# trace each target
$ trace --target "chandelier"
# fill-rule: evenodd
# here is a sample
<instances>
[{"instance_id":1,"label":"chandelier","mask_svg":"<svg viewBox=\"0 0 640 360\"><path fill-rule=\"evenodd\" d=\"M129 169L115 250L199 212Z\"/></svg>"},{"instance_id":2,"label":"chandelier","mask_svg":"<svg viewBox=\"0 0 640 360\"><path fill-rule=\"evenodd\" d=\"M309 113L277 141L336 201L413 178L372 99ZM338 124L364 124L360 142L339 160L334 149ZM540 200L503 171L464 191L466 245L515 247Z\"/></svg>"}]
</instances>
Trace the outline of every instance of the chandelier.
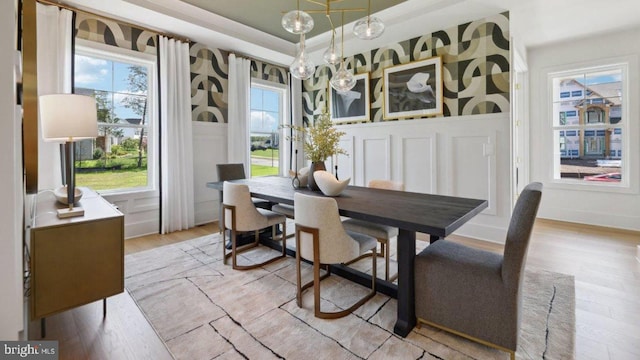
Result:
<instances>
[{"instance_id":1,"label":"chandelier","mask_svg":"<svg viewBox=\"0 0 640 360\"><path fill-rule=\"evenodd\" d=\"M323 6L325 10L300 10L300 0L297 0L297 9L287 12L283 17L281 22L284 29L293 34L300 34L300 46L295 59L290 66L291 75L299 79L306 80L312 76L315 70L315 65L309 58L305 51L305 34L312 30L314 26L314 20L310 13L324 13L331 26L331 38L327 49L323 55L324 61L331 65L340 64L339 70L333 75L330 81L331 86L338 92L345 92L351 90L355 85L354 74L345 69L344 60L344 13L356 11L361 12L367 11L367 15L356 22L353 29L354 35L359 38L365 40L375 39L384 33L385 25L380 19L371 16L371 0L368 0L368 9L358 8L331 9L331 4L342 0L327 0L323 3L315 0L306 0L311 3ZM337 12L342 13L341 36L341 51L338 55L335 39L337 33L330 14Z\"/></svg>"}]
</instances>

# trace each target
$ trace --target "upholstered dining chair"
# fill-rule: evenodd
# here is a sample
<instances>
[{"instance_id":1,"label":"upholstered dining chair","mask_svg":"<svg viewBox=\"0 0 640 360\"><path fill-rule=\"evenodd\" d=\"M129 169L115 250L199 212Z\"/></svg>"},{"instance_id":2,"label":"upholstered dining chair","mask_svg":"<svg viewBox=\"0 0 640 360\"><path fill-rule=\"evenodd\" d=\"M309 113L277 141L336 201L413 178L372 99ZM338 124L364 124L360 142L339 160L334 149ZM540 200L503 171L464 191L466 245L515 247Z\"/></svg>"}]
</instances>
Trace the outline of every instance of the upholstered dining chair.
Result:
<instances>
[{"instance_id":1,"label":"upholstered dining chair","mask_svg":"<svg viewBox=\"0 0 640 360\"><path fill-rule=\"evenodd\" d=\"M229 163L227 164L217 164L216 168L218 175L218 181L225 181L232 180L245 179L246 177L243 163ZM262 208L266 209L270 209L271 204L267 200L251 198L256 206ZM222 192L220 195L220 199L224 198Z\"/></svg>"},{"instance_id":2,"label":"upholstered dining chair","mask_svg":"<svg viewBox=\"0 0 640 360\"><path fill-rule=\"evenodd\" d=\"M385 281L394 281L397 277L397 273L390 276L389 272L390 256L390 251L389 246L390 240L398 235L398 229L390 226L365 221L356 219L347 219L342 222L346 230L364 234L375 237L380 244L380 253L376 253L376 256L383 256L385 260ZM372 180L368 183L368 187L390 190L404 191L404 184L401 182L386 180ZM373 255L374 254L366 254L353 261L358 261L363 257Z\"/></svg>"},{"instance_id":3,"label":"upholstered dining chair","mask_svg":"<svg viewBox=\"0 0 640 360\"><path fill-rule=\"evenodd\" d=\"M510 353L511 359L515 359L519 335L521 317L522 289L525 261L530 237L542 194L542 183L534 182L525 187L517 201L510 221L503 254L499 254L473 248L446 240L440 240L433 243L415 257L415 312L419 323L424 323Z\"/></svg>"},{"instance_id":4,"label":"upholstered dining chair","mask_svg":"<svg viewBox=\"0 0 640 360\"><path fill-rule=\"evenodd\" d=\"M239 265L237 262L237 254L243 252L259 245L259 230L268 227L272 227L272 234L276 234L275 226L282 223L283 234L286 234L286 217L265 209L257 208L251 200L251 198L248 186L243 184L236 184L226 181L223 184L222 226L223 240L223 263L227 264L227 258L231 256L233 269L245 270L262 266L286 256L286 237L281 235L282 245L282 254L260 263L256 263L251 265ZM255 232L255 242L238 247L237 240L237 232ZM230 230L231 249L231 253L227 254L225 243L226 230Z\"/></svg>"},{"instance_id":5,"label":"upholstered dining chair","mask_svg":"<svg viewBox=\"0 0 640 360\"><path fill-rule=\"evenodd\" d=\"M315 196L296 193L294 197L296 232L296 262L297 290L296 299L298 307L302 307L302 292L313 285L314 291L314 315L319 318L331 319L343 317L349 314L375 295L376 267L376 256L372 256L372 266L373 272L370 292L347 309L335 312L321 312L320 295L320 281L331 275L329 264L336 264L345 263L369 251L375 251L377 244L375 238L360 234L346 232L342 226L336 201L329 197ZM301 284L301 258L313 262L313 280L305 284ZM326 273L320 277L320 267L325 267Z\"/></svg>"}]
</instances>

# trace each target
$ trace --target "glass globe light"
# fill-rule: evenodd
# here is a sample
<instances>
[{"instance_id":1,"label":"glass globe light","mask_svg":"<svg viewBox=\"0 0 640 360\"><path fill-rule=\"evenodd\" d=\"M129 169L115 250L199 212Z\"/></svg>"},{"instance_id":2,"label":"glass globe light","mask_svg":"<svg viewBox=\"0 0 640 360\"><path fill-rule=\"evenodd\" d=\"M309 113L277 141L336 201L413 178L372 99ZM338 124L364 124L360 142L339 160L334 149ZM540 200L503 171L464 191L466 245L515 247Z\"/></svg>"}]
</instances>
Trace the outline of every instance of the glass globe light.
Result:
<instances>
[{"instance_id":1,"label":"glass globe light","mask_svg":"<svg viewBox=\"0 0 640 360\"><path fill-rule=\"evenodd\" d=\"M333 33L332 32L332 36L328 49L324 52L323 57L325 61L329 64L336 65L341 62L341 57L338 55L335 43L335 34Z\"/></svg>"},{"instance_id":2,"label":"glass globe light","mask_svg":"<svg viewBox=\"0 0 640 360\"><path fill-rule=\"evenodd\" d=\"M282 18L281 23L284 29L291 33L296 34L305 34L312 30L314 26L314 21L312 17L307 13L303 11L299 10L292 10L285 14Z\"/></svg>"},{"instance_id":3,"label":"glass globe light","mask_svg":"<svg viewBox=\"0 0 640 360\"><path fill-rule=\"evenodd\" d=\"M361 39L365 40L369 40L374 39L380 36L384 33L385 27L384 23L379 19L375 17L368 16L359 20L355 23L353 31L355 36Z\"/></svg>"},{"instance_id":4,"label":"glass globe light","mask_svg":"<svg viewBox=\"0 0 640 360\"><path fill-rule=\"evenodd\" d=\"M339 93L345 93L351 90L356 84L356 80L354 76L351 72L347 71L344 65L344 61L342 61L340 68L334 75L331 79L330 82L331 87Z\"/></svg>"},{"instance_id":5,"label":"glass globe light","mask_svg":"<svg viewBox=\"0 0 640 360\"><path fill-rule=\"evenodd\" d=\"M303 80L310 78L315 72L315 65L305 52L305 46L304 35L302 33L300 43L300 50L294 60L290 65L289 69L293 77Z\"/></svg>"}]
</instances>

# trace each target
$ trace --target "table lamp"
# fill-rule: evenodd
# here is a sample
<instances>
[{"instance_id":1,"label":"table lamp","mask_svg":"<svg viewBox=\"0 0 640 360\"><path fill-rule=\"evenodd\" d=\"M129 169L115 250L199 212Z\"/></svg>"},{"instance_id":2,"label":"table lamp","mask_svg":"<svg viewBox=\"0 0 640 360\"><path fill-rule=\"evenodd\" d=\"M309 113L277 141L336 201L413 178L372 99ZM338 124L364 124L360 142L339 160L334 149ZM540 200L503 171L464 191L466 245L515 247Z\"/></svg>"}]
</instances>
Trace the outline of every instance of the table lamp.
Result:
<instances>
[{"instance_id":1,"label":"table lamp","mask_svg":"<svg viewBox=\"0 0 640 360\"><path fill-rule=\"evenodd\" d=\"M93 97L73 94L54 94L39 96L39 110L41 122L43 140L49 142L65 142L65 160L66 185L54 191L59 202L67 204L68 208L58 210L58 218L65 218L84 215L84 208L73 205L82 195L81 189L75 189L74 158L74 141L85 139L96 138L98 133L97 126L97 115L96 102Z\"/></svg>"}]
</instances>

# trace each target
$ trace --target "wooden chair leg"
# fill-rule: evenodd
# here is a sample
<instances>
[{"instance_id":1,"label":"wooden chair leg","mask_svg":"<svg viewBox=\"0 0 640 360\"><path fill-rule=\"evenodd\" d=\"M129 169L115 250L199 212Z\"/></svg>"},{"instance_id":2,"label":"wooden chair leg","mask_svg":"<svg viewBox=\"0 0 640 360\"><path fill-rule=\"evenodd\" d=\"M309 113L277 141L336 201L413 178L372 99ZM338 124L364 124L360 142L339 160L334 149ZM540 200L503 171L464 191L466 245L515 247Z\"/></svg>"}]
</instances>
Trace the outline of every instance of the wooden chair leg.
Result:
<instances>
[{"instance_id":1,"label":"wooden chair leg","mask_svg":"<svg viewBox=\"0 0 640 360\"><path fill-rule=\"evenodd\" d=\"M299 248L300 250L300 230L296 229L295 235L296 247L296 283L297 287L296 300L298 307L302 308L301 281L301 258Z\"/></svg>"},{"instance_id":2,"label":"wooden chair leg","mask_svg":"<svg viewBox=\"0 0 640 360\"><path fill-rule=\"evenodd\" d=\"M286 238L287 240L286 231L286 217L285 220L282 224L282 237L281 235L282 241L282 256L285 257L286 257Z\"/></svg>"},{"instance_id":3,"label":"wooden chair leg","mask_svg":"<svg viewBox=\"0 0 640 360\"><path fill-rule=\"evenodd\" d=\"M226 231L223 231L223 262L226 266L228 257L232 257L232 268L235 270L247 270L257 268L268 264L286 256L286 248L282 253L282 254L260 263L249 265L238 265L237 260L237 256L238 254L255 247L259 246L259 230L254 231L254 242L238 247L237 244L236 217L235 219L235 206L223 205L223 214L222 214L224 230L226 230L225 222L226 210L228 209L231 213L231 225L230 233L232 246L231 253L227 255L225 246L226 238ZM286 246L286 242L284 242L284 246Z\"/></svg>"}]
</instances>

